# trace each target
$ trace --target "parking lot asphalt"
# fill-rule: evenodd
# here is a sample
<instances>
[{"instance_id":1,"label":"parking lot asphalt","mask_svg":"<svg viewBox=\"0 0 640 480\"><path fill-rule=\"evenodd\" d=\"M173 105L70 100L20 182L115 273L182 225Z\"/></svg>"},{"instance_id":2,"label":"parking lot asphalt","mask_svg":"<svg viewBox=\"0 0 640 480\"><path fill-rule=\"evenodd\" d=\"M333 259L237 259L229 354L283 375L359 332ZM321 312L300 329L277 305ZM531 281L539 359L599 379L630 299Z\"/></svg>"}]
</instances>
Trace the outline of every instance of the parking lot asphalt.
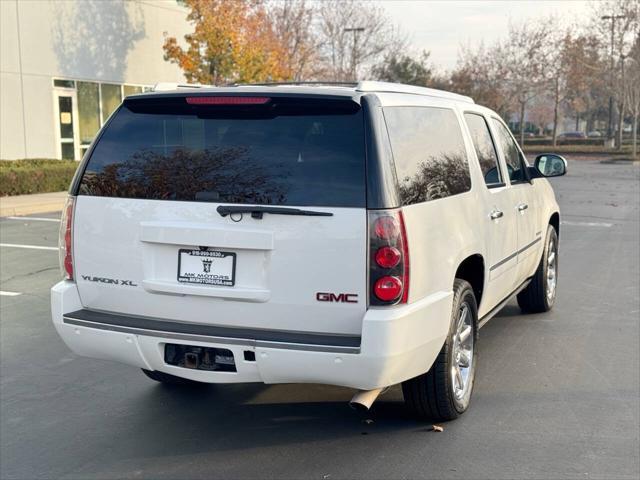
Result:
<instances>
[{"instance_id":1,"label":"parking lot asphalt","mask_svg":"<svg viewBox=\"0 0 640 480\"><path fill-rule=\"evenodd\" d=\"M552 313L522 316L514 301L480 331L478 376L470 410L458 420L444 424L444 432L432 432L429 424L414 421L403 412L401 391L396 386L380 398L370 413L361 416L347 406L352 390L318 385L217 385L198 388L168 388L145 378L136 368L76 356L59 340L50 320L49 289L59 278L57 251L3 245L56 246L58 224L54 221L28 219L0 219L0 358L0 478L182 478L307 478L314 479L365 478L515 478L636 479L640 477L640 263L640 168L629 164L602 164L596 161L569 162L570 174L553 182L562 210L560 272L557 303ZM37 217L56 218L55 213Z\"/></svg>"}]
</instances>

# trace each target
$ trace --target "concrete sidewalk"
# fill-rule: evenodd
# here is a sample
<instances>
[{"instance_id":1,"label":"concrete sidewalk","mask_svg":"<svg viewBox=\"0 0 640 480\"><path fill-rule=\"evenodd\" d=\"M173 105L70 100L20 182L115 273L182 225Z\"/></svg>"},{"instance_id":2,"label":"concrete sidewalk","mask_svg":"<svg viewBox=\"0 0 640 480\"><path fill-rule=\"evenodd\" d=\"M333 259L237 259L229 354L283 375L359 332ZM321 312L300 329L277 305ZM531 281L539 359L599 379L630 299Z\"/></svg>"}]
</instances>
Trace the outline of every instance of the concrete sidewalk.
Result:
<instances>
[{"instance_id":1,"label":"concrete sidewalk","mask_svg":"<svg viewBox=\"0 0 640 480\"><path fill-rule=\"evenodd\" d=\"M63 207L68 194L66 191L49 193L24 195L14 196L0 197L0 217L28 215L33 214L61 211Z\"/></svg>"}]
</instances>

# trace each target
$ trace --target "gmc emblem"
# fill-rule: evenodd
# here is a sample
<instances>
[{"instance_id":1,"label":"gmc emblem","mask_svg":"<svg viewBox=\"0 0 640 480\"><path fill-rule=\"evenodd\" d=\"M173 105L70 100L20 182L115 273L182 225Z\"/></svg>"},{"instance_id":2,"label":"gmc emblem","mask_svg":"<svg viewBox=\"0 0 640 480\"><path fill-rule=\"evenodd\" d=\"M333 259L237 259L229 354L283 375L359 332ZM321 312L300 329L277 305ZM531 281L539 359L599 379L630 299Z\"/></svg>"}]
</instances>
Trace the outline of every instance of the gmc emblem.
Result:
<instances>
[{"instance_id":1,"label":"gmc emblem","mask_svg":"<svg viewBox=\"0 0 640 480\"><path fill-rule=\"evenodd\" d=\"M316 292L316 300L322 302L327 302L350 303L358 303L358 294L341 293L337 294L324 292Z\"/></svg>"}]
</instances>

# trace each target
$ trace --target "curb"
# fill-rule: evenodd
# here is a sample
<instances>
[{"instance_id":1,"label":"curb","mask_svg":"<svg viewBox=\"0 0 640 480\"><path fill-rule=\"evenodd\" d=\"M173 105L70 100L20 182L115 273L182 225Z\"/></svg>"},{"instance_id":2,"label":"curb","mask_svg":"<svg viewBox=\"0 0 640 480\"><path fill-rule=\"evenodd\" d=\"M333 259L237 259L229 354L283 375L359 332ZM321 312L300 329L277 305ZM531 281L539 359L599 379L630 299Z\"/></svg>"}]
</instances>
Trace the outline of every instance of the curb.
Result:
<instances>
[{"instance_id":1,"label":"curb","mask_svg":"<svg viewBox=\"0 0 640 480\"><path fill-rule=\"evenodd\" d=\"M621 159L614 158L610 158L612 159L602 160L598 163L605 164L614 164L621 165L619 164L636 165L640 165L640 160L636 160L629 158L619 158Z\"/></svg>"},{"instance_id":2,"label":"curb","mask_svg":"<svg viewBox=\"0 0 640 480\"><path fill-rule=\"evenodd\" d=\"M62 211L66 200L66 192L57 192L50 194L43 194L25 195L10 197L0 197L0 217L13 216L20 216L36 214L49 213Z\"/></svg>"},{"instance_id":3,"label":"curb","mask_svg":"<svg viewBox=\"0 0 640 480\"><path fill-rule=\"evenodd\" d=\"M39 204L26 206L14 207L0 207L0 217L15 216L22 216L36 214L57 212L62 210L64 206L64 202L60 203L52 204Z\"/></svg>"}]
</instances>

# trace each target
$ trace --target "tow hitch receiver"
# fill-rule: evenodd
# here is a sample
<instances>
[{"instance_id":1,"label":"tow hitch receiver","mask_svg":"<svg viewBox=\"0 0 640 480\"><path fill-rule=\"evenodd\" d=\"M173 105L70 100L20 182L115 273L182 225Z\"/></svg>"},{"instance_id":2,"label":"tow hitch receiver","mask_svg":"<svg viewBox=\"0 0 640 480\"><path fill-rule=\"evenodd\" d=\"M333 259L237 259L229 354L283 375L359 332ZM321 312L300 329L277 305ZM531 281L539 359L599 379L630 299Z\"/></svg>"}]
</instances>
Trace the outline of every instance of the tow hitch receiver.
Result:
<instances>
[{"instance_id":1,"label":"tow hitch receiver","mask_svg":"<svg viewBox=\"0 0 640 480\"><path fill-rule=\"evenodd\" d=\"M232 351L225 349L175 344L165 344L165 363L184 368L213 371L236 372L235 360Z\"/></svg>"}]
</instances>

